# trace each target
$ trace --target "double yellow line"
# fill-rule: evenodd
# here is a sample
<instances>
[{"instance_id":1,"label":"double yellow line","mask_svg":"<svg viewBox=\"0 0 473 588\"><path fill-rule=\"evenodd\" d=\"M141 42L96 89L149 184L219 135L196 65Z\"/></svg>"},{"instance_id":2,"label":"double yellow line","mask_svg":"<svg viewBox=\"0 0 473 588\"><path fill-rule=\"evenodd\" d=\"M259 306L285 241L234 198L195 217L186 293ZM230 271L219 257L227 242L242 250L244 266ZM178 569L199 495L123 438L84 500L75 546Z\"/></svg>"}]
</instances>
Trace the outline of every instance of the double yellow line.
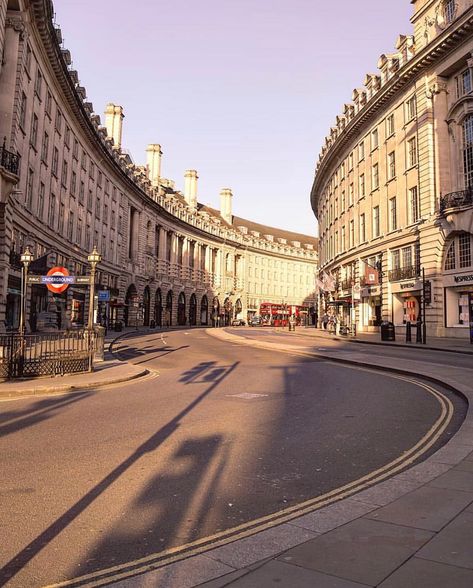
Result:
<instances>
[{"instance_id":1,"label":"double yellow line","mask_svg":"<svg viewBox=\"0 0 473 588\"><path fill-rule=\"evenodd\" d=\"M417 460L435 444L448 426L452 418L454 410L451 401L443 394L429 385L416 379L394 374L386 374L386 376L416 385L424 389L438 401L441 408L439 417L425 435L411 448L401 456L382 467L346 485L304 502L204 538L123 564L108 568L73 579L48 586L47 588L75 587L82 586L99 587L161 568L165 566L252 535L319 509L363 490L399 472ZM379 374L379 370L347 365L347 368ZM297 355L315 355L301 352Z\"/></svg>"}]
</instances>

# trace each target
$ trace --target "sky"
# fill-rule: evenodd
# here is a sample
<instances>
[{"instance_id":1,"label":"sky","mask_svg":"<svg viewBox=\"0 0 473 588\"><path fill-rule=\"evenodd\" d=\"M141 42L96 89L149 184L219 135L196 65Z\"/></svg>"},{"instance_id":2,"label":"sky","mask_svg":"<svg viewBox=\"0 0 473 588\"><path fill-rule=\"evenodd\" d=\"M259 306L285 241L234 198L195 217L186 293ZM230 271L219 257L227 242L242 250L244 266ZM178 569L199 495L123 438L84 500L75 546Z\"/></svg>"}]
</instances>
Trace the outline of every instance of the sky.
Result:
<instances>
[{"instance_id":1,"label":"sky","mask_svg":"<svg viewBox=\"0 0 473 588\"><path fill-rule=\"evenodd\" d=\"M394 52L398 35L412 33L410 0L148 0L55 0L56 23L61 26L65 47L71 51L73 64L96 112L105 120L103 113L108 101L123 106L125 114L122 147L128 150L136 164L146 163L146 145L159 142L163 150L162 176L175 180L177 189L183 190L185 169L196 169L199 175L198 201L219 209L220 188L229 187L233 192L233 214L271 226L311 235L317 235L317 223L310 206L310 192L319 151L344 103L351 101L352 89L363 86L365 73L377 73L377 62L380 54Z\"/></svg>"}]
</instances>

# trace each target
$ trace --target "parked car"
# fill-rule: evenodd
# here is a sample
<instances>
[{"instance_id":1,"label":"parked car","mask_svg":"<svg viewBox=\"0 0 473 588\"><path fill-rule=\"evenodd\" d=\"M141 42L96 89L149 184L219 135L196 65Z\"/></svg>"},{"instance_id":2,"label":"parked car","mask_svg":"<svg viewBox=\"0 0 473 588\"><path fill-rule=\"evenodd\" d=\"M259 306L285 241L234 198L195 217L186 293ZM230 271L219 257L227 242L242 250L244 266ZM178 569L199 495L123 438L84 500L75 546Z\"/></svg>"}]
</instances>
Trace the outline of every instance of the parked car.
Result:
<instances>
[{"instance_id":1,"label":"parked car","mask_svg":"<svg viewBox=\"0 0 473 588\"><path fill-rule=\"evenodd\" d=\"M252 317L249 323L250 326L253 327L258 326L262 326L263 322L261 317L259 316L256 316Z\"/></svg>"},{"instance_id":2,"label":"parked car","mask_svg":"<svg viewBox=\"0 0 473 588\"><path fill-rule=\"evenodd\" d=\"M246 324L246 322L242 319L233 319L231 323L231 326L245 326Z\"/></svg>"}]
</instances>

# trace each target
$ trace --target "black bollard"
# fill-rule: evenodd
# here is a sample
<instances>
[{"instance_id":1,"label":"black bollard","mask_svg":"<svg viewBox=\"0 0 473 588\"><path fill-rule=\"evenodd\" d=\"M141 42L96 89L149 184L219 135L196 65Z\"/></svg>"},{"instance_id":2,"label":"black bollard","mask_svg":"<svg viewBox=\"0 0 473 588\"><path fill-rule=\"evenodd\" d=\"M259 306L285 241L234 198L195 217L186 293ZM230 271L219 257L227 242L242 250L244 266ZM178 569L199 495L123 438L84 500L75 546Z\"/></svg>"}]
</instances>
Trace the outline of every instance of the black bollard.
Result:
<instances>
[{"instance_id":1,"label":"black bollard","mask_svg":"<svg viewBox=\"0 0 473 588\"><path fill-rule=\"evenodd\" d=\"M417 320L416 325L416 343L422 343L422 322L421 320Z\"/></svg>"},{"instance_id":2,"label":"black bollard","mask_svg":"<svg viewBox=\"0 0 473 588\"><path fill-rule=\"evenodd\" d=\"M406 342L410 342L412 341L411 328L411 322L409 321L407 321L406 326Z\"/></svg>"}]
</instances>

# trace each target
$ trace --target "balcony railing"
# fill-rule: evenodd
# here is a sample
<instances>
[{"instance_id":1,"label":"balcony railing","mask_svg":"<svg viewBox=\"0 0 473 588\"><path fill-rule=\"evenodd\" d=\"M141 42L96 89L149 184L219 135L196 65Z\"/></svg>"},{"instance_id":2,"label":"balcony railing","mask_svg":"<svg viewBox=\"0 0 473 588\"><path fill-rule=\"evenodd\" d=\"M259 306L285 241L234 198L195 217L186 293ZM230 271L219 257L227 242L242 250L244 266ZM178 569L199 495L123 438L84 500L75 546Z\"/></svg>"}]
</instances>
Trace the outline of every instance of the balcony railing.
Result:
<instances>
[{"instance_id":1,"label":"balcony railing","mask_svg":"<svg viewBox=\"0 0 473 588\"><path fill-rule=\"evenodd\" d=\"M450 208L456 208L471 205L473 204L473 188L471 187L461 191L453 192L440 197L440 212Z\"/></svg>"},{"instance_id":2,"label":"balcony railing","mask_svg":"<svg viewBox=\"0 0 473 588\"><path fill-rule=\"evenodd\" d=\"M411 278L419 277L420 273L420 269L415 266L408 266L406 267L393 269L388 272L388 276L390 281L398 281Z\"/></svg>"},{"instance_id":3,"label":"balcony railing","mask_svg":"<svg viewBox=\"0 0 473 588\"><path fill-rule=\"evenodd\" d=\"M9 172L15 175L18 175L19 165L20 158L18 154L14 154L6 149L5 144L0 147L0 165L4 168Z\"/></svg>"},{"instance_id":4,"label":"balcony railing","mask_svg":"<svg viewBox=\"0 0 473 588\"><path fill-rule=\"evenodd\" d=\"M353 285L353 280L351 279L347 279L349 280L344 280L341 282L341 286L342 290L350 290Z\"/></svg>"}]
</instances>

